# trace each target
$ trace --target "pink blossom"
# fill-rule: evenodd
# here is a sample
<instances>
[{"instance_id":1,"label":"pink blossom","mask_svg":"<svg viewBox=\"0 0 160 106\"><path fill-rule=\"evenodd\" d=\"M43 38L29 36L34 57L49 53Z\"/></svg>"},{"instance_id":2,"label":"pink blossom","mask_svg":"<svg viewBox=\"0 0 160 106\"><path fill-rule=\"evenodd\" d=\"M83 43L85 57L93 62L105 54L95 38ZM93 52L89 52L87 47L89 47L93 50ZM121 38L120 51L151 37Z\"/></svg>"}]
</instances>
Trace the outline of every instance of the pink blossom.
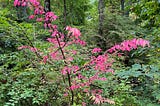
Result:
<instances>
[{"instance_id":1,"label":"pink blossom","mask_svg":"<svg viewBox=\"0 0 160 106\"><path fill-rule=\"evenodd\" d=\"M114 70L112 69L107 69L106 72L112 72L110 73L114 74Z\"/></svg>"},{"instance_id":2,"label":"pink blossom","mask_svg":"<svg viewBox=\"0 0 160 106\"><path fill-rule=\"evenodd\" d=\"M104 55L100 55L96 58L95 63L96 64L95 69L98 70L105 71L106 69L105 62L106 64L107 59Z\"/></svg>"},{"instance_id":3,"label":"pink blossom","mask_svg":"<svg viewBox=\"0 0 160 106\"><path fill-rule=\"evenodd\" d=\"M72 28L69 26L68 27L67 25L66 30L71 31Z\"/></svg>"},{"instance_id":4,"label":"pink blossom","mask_svg":"<svg viewBox=\"0 0 160 106\"><path fill-rule=\"evenodd\" d=\"M90 97L92 101L93 99L95 105L96 104L100 104L106 102L110 104L114 104L116 103L112 100L111 100L104 98L99 94L94 94L96 95L93 95Z\"/></svg>"},{"instance_id":5,"label":"pink blossom","mask_svg":"<svg viewBox=\"0 0 160 106\"><path fill-rule=\"evenodd\" d=\"M79 70L79 66L73 66L70 68L74 71L72 72L75 73Z\"/></svg>"},{"instance_id":6,"label":"pink blossom","mask_svg":"<svg viewBox=\"0 0 160 106\"><path fill-rule=\"evenodd\" d=\"M19 6L19 0L14 0L14 6L18 6L17 5Z\"/></svg>"},{"instance_id":7,"label":"pink blossom","mask_svg":"<svg viewBox=\"0 0 160 106\"><path fill-rule=\"evenodd\" d=\"M77 75L78 79L82 79L85 78L82 74L78 73L78 77Z\"/></svg>"},{"instance_id":8,"label":"pink blossom","mask_svg":"<svg viewBox=\"0 0 160 106\"><path fill-rule=\"evenodd\" d=\"M69 25L68 27L67 25L66 30L68 30L70 35L71 32L73 36L78 39L81 34L81 32L76 28L71 28Z\"/></svg>"},{"instance_id":9,"label":"pink blossom","mask_svg":"<svg viewBox=\"0 0 160 106\"><path fill-rule=\"evenodd\" d=\"M27 4L28 3L24 2L23 1L22 6L26 6Z\"/></svg>"},{"instance_id":10,"label":"pink blossom","mask_svg":"<svg viewBox=\"0 0 160 106\"><path fill-rule=\"evenodd\" d=\"M96 90L91 90L91 93L94 95L103 93L102 92L102 90L100 89L94 89Z\"/></svg>"},{"instance_id":11,"label":"pink blossom","mask_svg":"<svg viewBox=\"0 0 160 106\"><path fill-rule=\"evenodd\" d=\"M81 34L79 30L76 28L72 28L71 30L73 37L74 35L76 39L77 38L78 40L78 38Z\"/></svg>"},{"instance_id":12,"label":"pink blossom","mask_svg":"<svg viewBox=\"0 0 160 106\"><path fill-rule=\"evenodd\" d=\"M80 85L73 85L69 88L72 90L74 90L80 88Z\"/></svg>"},{"instance_id":13,"label":"pink blossom","mask_svg":"<svg viewBox=\"0 0 160 106\"><path fill-rule=\"evenodd\" d=\"M101 95L98 95L94 96L94 95L90 97L92 101L93 99L94 103L95 104L101 104L103 101L103 99Z\"/></svg>"},{"instance_id":14,"label":"pink blossom","mask_svg":"<svg viewBox=\"0 0 160 106\"><path fill-rule=\"evenodd\" d=\"M70 51L75 55L77 54L77 51L75 50Z\"/></svg>"},{"instance_id":15,"label":"pink blossom","mask_svg":"<svg viewBox=\"0 0 160 106\"><path fill-rule=\"evenodd\" d=\"M19 49L18 50L29 48L29 46L21 46L17 48Z\"/></svg>"},{"instance_id":16,"label":"pink blossom","mask_svg":"<svg viewBox=\"0 0 160 106\"><path fill-rule=\"evenodd\" d=\"M77 39L77 41L76 39L74 43L79 44L83 46L87 45L86 44L86 42L80 39Z\"/></svg>"},{"instance_id":17,"label":"pink blossom","mask_svg":"<svg viewBox=\"0 0 160 106\"><path fill-rule=\"evenodd\" d=\"M38 50L38 49L34 47L30 47L29 49L33 52L37 52Z\"/></svg>"},{"instance_id":18,"label":"pink blossom","mask_svg":"<svg viewBox=\"0 0 160 106\"><path fill-rule=\"evenodd\" d=\"M67 42L62 42L64 41L60 42L60 46L63 47L66 43ZM70 59L71 59L71 58L70 57ZM73 58L72 57L72 59L73 59Z\"/></svg>"},{"instance_id":19,"label":"pink blossom","mask_svg":"<svg viewBox=\"0 0 160 106\"><path fill-rule=\"evenodd\" d=\"M69 95L68 94L67 92L64 94L63 94L65 97Z\"/></svg>"},{"instance_id":20,"label":"pink blossom","mask_svg":"<svg viewBox=\"0 0 160 106\"><path fill-rule=\"evenodd\" d=\"M71 70L69 67L65 66L61 71L62 74L65 75L68 73L70 74Z\"/></svg>"},{"instance_id":21,"label":"pink blossom","mask_svg":"<svg viewBox=\"0 0 160 106\"><path fill-rule=\"evenodd\" d=\"M98 79L98 75L95 74L95 75L89 78L89 82L91 83L96 80Z\"/></svg>"},{"instance_id":22,"label":"pink blossom","mask_svg":"<svg viewBox=\"0 0 160 106\"><path fill-rule=\"evenodd\" d=\"M44 61L45 65L48 58L48 56L44 56L43 59L43 63Z\"/></svg>"},{"instance_id":23,"label":"pink blossom","mask_svg":"<svg viewBox=\"0 0 160 106\"><path fill-rule=\"evenodd\" d=\"M118 45L113 46L116 48L114 49L121 49L121 47L122 46Z\"/></svg>"},{"instance_id":24,"label":"pink blossom","mask_svg":"<svg viewBox=\"0 0 160 106\"><path fill-rule=\"evenodd\" d=\"M97 79L103 81L104 81L108 80L104 77L100 78Z\"/></svg>"},{"instance_id":25,"label":"pink blossom","mask_svg":"<svg viewBox=\"0 0 160 106\"><path fill-rule=\"evenodd\" d=\"M26 6L27 4L27 0L21 0L23 1L18 0L14 0L14 6Z\"/></svg>"},{"instance_id":26,"label":"pink blossom","mask_svg":"<svg viewBox=\"0 0 160 106\"><path fill-rule=\"evenodd\" d=\"M44 23L44 28L47 28L47 23Z\"/></svg>"},{"instance_id":27,"label":"pink blossom","mask_svg":"<svg viewBox=\"0 0 160 106\"><path fill-rule=\"evenodd\" d=\"M52 25L53 29L57 29L58 28L57 25L53 25L53 27Z\"/></svg>"},{"instance_id":28,"label":"pink blossom","mask_svg":"<svg viewBox=\"0 0 160 106\"><path fill-rule=\"evenodd\" d=\"M130 51L134 49L137 49L138 46L142 46L143 47L147 46L150 47L149 43L150 42L141 38L139 39L133 38L135 39L130 40L126 40L124 41L120 44L118 44L114 46L107 50L107 52L112 53L120 50L123 51Z\"/></svg>"},{"instance_id":29,"label":"pink blossom","mask_svg":"<svg viewBox=\"0 0 160 106\"><path fill-rule=\"evenodd\" d=\"M140 38L141 39L138 39L136 43L138 44L136 45L139 45L143 47L145 47L147 45L149 48L150 44L149 46L149 41L144 40Z\"/></svg>"},{"instance_id":30,"label":"pink blossom","mask_svg":"<svg viewBox=\"0 0 160 106\"><path fill-rule=\"evenodd\" d=\"M32 51L33 52L37 52L39 50L37 48L28 46L21 46L17 48L19 49L18 50L24 49L28 49Z\"/></svg>"},{"instance_id":31,"label":"pink blossom","mask_svg":"<svg viewBox=\"0 0 160 106\"><path fill-rule=\"evenodd\" d=\"M38 18L35 20L39 22L43 21L43 18Z\"/></svg>"},{"instance_id":32,"label":"pink blossom","mask_svg":"<svg viewBox=\"0 0 160 106\"><path fill-rule=\"evenodd\" d=\"M50 54L50 55L52 59L56 59L57 55L57 53L55 52L51 53Z\"/></svg>"},{"instance_id":33,"label":"pink blossom","mask_svg":"<svg viewBox=\"0 0 160 106\"><path fill-rule=\"evenodd\" d=\"M48 41L54 44L58 43L56 42L58 41L54 38L47 38Z\"/></svg>"},{"instance_id":34,"label":"pink blossom","mask_svg":"<svg viewBox=\"0 0 160 106\"><path fill-rule=\"evenodd\" d=\"M70 62L73 61L73 57L68 57L66 60Z\"/></svg>"},{"instance_id":35,"label":"pink blossom","mask_svg":"<svg viewBox=\"0 0 160 106\"><path fill-rule=\"evenodd\" d=\"M57 19L58 17L52 12L47 12L45 15L45 21L52 21Z\"/></svg>"},{"instance_id":36,"label":"pink blossom","mask_svg":"<svg viewBox=\"0 0 160 106\"><path fill-rule=\"evenodd\" d=\"M86 93L88 93L90 91L87 89L82 90Z\"/></svg>"},{"instance_id":37,"label":"pink blossom","mask_svg":"<svg viewBox=\"0 0 160 106\"><path fill-rule=\"evenodd\" d=\"M82 102L82 106L86 106L86 103L84 102Z\"/></svg>"},{"instance_id":38,"label":"pink blossom","mask_svg":"<svg viewBox=\"0 0 160 106\"><path fill-rule=\"evenodd\" d=\"M34 19L35 15L31 15L30 14L29 19Z\"/></svg>"},{"instance_id":39,"label":"pink blossom","mask_svg":"<svg viewBox=\"0 0 160 106\"><path fill-rule=\"evenodd\" d=\"M53 31L51 36L53 36L53 37L57 35L59 33L57 32L59 31L55 30Z\"/></svg>"},{"instance_id":40,"label":"pink blossom","mask_svg":"<svg viewBox=\"0 0 160 106\"><path fill-rule=\"evenodd\" d=\"M28 46L22 46L18 47L18 50L24 49L28 49L33 52L37 52L39 50L37 48Z\"/></svg>"},{"instance_id":41,"label":"pink blossom","mask_svg":"<svg viewBox=\"0 0 160 106\"><path fill-rule=\"evenodd\" d=\"M108 103L111 104L115 104L115 101L105 98L103 101Z\"/></svg>"},{"instance_id":42,"label":"pink blossom","mask_svg":"<svg viewBox=\"0 0 160 106\"><path fill-rule=\"evenodd\" d=\"M98 53L102 51L100 48L94 48L92 51L92 53Z\"/></svg>"},{"instance_id":43,"label":"pink blossom","mask_svg":"<svg viewBox=\"0 0 160 106\"><path fill-rule=\"evenodd\" d=\"M33 4L32 5L36 7L40 5L40 3L36 0L31 0L29 1Z\"/></svg>"}]
</instances>

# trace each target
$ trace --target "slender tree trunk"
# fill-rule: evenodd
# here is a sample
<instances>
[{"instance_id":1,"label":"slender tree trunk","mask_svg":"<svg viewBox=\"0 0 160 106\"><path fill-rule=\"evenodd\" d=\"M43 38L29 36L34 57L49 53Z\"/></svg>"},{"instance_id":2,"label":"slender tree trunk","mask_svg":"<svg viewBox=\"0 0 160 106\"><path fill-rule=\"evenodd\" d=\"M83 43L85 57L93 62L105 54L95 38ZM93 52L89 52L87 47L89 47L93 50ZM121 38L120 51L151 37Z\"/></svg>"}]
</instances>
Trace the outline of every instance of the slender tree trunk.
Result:
<instances>
[{"instance_id":1,"label":"slender tree trunk","mask_svg":"<svg viewBox=\"0 0 160 106\"><path fill-rule=\"evenodd\" d=\"M17 21L20 22L27 21L28 17L27 10L27 6L16 6L17 10Z\"/></svg>"},{"instance_id":2,"label":"slender tree trunk","mask_svg":"<svg viewBox=\"0 0 160 106\"><path fill-rule=\"evenodd\" d=\"M103 34L102 25L103 27L104 15L104 11L105 5L104 4L104 0L99 0L98 5L99 19L99 31L98 31L101 36Z\"/></svg>"},{"instance_id":3,"label":"slender tree trunk","mask_svg":"<svg viewBox=\"0 0 160 106\"><path fill-rule=\"evenodd\" d=\"M64 20L63 24L65 28L66 26L66 21L67 13L66 0L63 0L63 4L64 8L63 13L64 18L63 16Z\"/></svg>"},{"instance_id":4,"label":"slender tree trunk","mask_svg":"<svg viewBox=\"0 0 160 106\"><path fill-rule=\"evenodd\" d=\"M126 10L124 14L125 16L129 16L130 9ZM126 3L126 5L130 5L128 6L132 5L132 1L130 0L128 0ZM140 0L137 1L139 2Z\"/></svg>"},{"instance_id":5,"label":"slender tree trunk","mask_svg":"<svg viewBox=\"0 0 160 106\"><path fill-rule=\"evenodd\" d=\"M46 12L50 12L51 11L50 0L45 0L44 3L44 11Z\"/></svg>"},{"instance_id":6,"label":"slender tree trunk","mask_svg":"<svg viewBox=\"0 0 160 106\"><path fill-rule=\"evenodd\" d=\"M50 0L44 0L44 9L45 13L50 12L51 11ZM45 21L45 22L47 25L47 27L50 27L48 26L51 22L49 21Z\"/></svg>"},{"instance_id":7,"label":"slender tree trunk","mask_svg":"<svg viewBox=\"0 0 160 106\"><path fill-rule=\"evenodd\" d=\"M125 0L121 0L121 9L123 16L124 14L124 6Z\"/></svg>"}]
</instances>

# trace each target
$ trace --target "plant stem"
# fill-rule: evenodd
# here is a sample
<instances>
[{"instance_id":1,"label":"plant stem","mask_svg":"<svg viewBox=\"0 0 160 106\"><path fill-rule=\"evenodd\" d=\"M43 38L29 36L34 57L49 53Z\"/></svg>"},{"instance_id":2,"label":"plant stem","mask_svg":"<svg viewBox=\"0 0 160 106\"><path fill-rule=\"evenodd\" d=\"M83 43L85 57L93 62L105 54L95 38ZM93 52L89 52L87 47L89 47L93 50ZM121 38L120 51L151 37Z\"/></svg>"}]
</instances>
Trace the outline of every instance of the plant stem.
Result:
<instances>
[{"instance_id":1,"label":"plant stem","mask_svg":"<svg viewBox=\"0 0 160 106\"><path fill-rule=\"evenodd\" d=\"M64 54L64 52L60 44L60 42L57 35L55 36L59 46L61 53L62 54L65 65L67 65L66 58ZM69 87L71 87L71 77L69 73L67 71L68 83L69 83ZM71 106L73 103L74 98L74 94L73 90L70 89L71 95L72 95L71 100Z\"/></svg>"}]
</instances>

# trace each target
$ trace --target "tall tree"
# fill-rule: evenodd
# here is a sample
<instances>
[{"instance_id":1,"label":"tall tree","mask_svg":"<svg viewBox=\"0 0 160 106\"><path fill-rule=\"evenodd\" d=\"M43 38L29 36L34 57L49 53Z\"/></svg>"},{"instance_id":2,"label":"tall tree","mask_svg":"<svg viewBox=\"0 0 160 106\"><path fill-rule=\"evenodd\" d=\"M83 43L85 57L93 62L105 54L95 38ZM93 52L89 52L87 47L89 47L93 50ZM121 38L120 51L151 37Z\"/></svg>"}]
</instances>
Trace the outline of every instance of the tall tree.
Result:
<instances>
[{"instance_id":1,"label":"tall tree","mask_svg":"<svg viewBox=\"0 0 160 106\"><path fill-rule=\"evenodd\" d=\"M101 36L103 34L102 25L103 27L104 15L104 11L105 5L104 0L99 0L98 5L99 19L99 31L98 31Z\"/></svg>"},{"instance_id":2,"label":"tall tree","mask_svg":"<svg viewBox=\"0 0 160 106\"><path fill-rule=\"evenodd\" d=\"M16 9L17 9L16 13L17 11L17 22L21 22L26 21L28 20L27 7L28 6L22 6L24 7L20 6L22 7L17 6Z\"/></svg>"},{"instance_id":3,"label":"tall tree","mask_svg":"<svg viewBox=\"0 0 160 106\"><path fill-rule=\"evenodd\" d=\"M50 0L44 0L44 9L45 13L52 11L51 10ZM49 21L45 21L46 25L47 23L47 28L48 26L51 22Z\"/></svg>"},{"instance_id":4,"label":"tall tree","mask_svg":"<svg viewBox=\"0 0 160 106\"><path fill-rule=\"evenodd\" d=\"M121 9L123 16L124 14L124 6L125 0L121 0Z\"/></svg>"},{"instance_id":5,"label":"tall tree","mask_svg":"<svg viewBox=\"0 0 160 106\"><path fill-rule=\"evenodd\" d=\"M45 0L44 3L44 11L47 12L51 11L50 0Z\"/></svg>"},{"instance_id":6,"label":"tall tree","mask_svg":"<svg viewBox=\"0 0 160 106\"><path fill-rule=\"evenodd\" d=\"M64 21L63 25L64 23L64 28L66 26L66 22L67 12L66 0L63 0L63 4L64 8L63 13Z\"/></svg>"}]
</instances>

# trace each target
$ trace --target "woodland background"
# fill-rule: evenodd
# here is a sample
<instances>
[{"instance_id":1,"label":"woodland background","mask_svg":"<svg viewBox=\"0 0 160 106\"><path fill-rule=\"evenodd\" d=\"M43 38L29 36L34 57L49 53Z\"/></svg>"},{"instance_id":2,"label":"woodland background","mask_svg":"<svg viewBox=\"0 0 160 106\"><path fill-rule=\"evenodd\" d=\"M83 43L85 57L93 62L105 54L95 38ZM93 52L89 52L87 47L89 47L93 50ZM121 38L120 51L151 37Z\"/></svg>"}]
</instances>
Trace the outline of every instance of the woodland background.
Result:
<instances>
[{"instance_id":1,"label":"woodland background","mask_svg":"<svg viewBox=\"0 0 160 106\"><path fill-rule=\"evenodd\" d=\"M74 62L80 65L86 64L85 58L94 47L101 47L104 53L112 46L125 40L136 38L142 38L148 40L150 43L150 47L138 48L129 52L125 52L122 57L114 57L115 61L112 66L114 70L114 74L105 74L107 81L97 81L95 85L91 86L91 88L99 88L103 89L103 96L115 101L115 106L160 106L160 0L50 0L50 8L59 18L55 22L59 27L58 31L63 31L65 26L72 26L80 29L82 35L82 39L86 41L87 45L81 49L78 45L67 49L77 49L78 55ZM14 0L0 0L0 106L65 106L69 99L62 98L64 93L60 91L63 89L63 84L55 82L56 78L60 75L54 70L58 70L62 63L61 62L54 62L54 65L46 64L42 64L36 55L28 50L18 50L17 48L23 45L33 45L38 48L47 52L47 48L51 45L46 40L50 35L46 29L44 28L42 23L39 23L34 20L29 20L29 16L34 12L27 7L15 7L13 4ZM91 100L83 95L77 93L76 99L77 98L81 100L82 97L86 99L87 106L97 106ZM44 7L49 0L39 0ZM73 106L81 106L80 101L73 103ZM100 106L109 106L112 104L105 103L100 104Z\"/></svg>"}]
</instances>

